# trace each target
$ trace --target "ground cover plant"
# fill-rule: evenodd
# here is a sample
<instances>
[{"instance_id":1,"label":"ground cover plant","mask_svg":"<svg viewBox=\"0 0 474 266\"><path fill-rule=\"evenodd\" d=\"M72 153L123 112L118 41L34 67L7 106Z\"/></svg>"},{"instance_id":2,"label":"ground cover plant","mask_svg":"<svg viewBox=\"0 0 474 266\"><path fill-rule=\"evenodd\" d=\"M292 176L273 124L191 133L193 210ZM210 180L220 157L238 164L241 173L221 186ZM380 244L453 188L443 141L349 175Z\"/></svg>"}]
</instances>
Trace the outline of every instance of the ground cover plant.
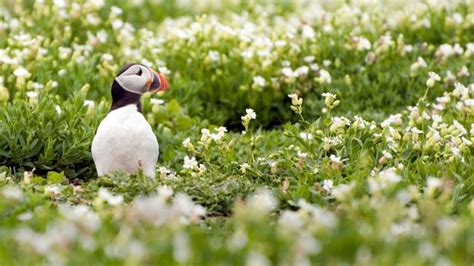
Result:
<instances>
[{"instance_id":1,"label":"ground cover plant","mask_svg":"<svg viewBox=\"0 0 474 266\"><path fill-rule=\"evenodd\" d=\"M0 264L136 265L149 264L182 265L219 264L274 265L353 264L465 265L474 262L474 77L474 3L470 1L282 1L274 2L222 1L5 1L0 8ZM110 86L119 67L128 62L139 62L165 73L173 88L165 94L147 94L142 100L143 112L161 144L156 179L121 173L97 178L89 149L97 126L110 108Z\"/></svg>"}]
</instances>

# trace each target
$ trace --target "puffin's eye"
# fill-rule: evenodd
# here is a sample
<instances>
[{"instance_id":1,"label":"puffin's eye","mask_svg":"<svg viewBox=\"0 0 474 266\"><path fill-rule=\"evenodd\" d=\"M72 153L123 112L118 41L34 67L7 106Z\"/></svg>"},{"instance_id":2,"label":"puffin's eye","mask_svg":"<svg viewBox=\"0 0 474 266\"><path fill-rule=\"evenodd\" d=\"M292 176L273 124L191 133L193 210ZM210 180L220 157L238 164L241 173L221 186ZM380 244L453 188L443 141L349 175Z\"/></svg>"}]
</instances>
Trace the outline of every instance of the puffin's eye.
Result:
<instances>
[{"instance_id":1,"label":"puffin's eye","mask_svg":"<svg viewBox=\"0 0 474 266\"><path fill-rule=\"evenodd\" d=\"M141 76L142 74L142 70L141 67L136 75Z\"/></svg>"}]
</instances>

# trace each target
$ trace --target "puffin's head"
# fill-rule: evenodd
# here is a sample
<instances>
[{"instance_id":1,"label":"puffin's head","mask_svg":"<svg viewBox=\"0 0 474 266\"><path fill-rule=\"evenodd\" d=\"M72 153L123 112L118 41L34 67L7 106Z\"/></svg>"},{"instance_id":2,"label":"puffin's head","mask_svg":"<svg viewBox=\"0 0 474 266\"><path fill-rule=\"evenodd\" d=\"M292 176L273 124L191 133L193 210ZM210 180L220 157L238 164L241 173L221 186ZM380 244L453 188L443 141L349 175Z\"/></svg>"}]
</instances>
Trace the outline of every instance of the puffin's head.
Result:
<instances>
[{"instance_id":1,"label":"puffin's head","mask_svg":"<svg viewBox=\"0 0 474 266\"><path fill-rule=\"evenodd\" d=\"M111 111L130 104L135 104L140 112L141 107L140 100L141 95L147 92L167 91L170 87L165 77L161 74L141 64L135 63L125 65L121 68L116 76L112 85L112 104Z\"/></svg>"},{"instance_id":2,"label":"puffin's head","mask_svg":"<svg viewBox=\"0 0 474 266\"><path fill-rule=\"evenodd\" d=\"M161 74L155 71L150 68L138 63L132 63L126 65L121 68L119 72L115 78L115 82L123 89L129 92L137 94L142 94L146 92L150 92L165 91L169 89L169 85L165 77Z\"/></svg>"}]
</instances>

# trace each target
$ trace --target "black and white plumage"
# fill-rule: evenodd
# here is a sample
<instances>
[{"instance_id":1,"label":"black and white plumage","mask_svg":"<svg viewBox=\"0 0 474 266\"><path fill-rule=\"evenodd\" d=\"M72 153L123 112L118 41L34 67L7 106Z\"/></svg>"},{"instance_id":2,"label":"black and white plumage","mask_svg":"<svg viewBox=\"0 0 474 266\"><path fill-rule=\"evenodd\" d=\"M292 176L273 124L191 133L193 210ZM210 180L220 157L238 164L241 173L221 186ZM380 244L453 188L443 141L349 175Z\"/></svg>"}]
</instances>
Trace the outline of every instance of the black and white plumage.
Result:
<instances>
[{"instance_id":1,"label":"black and white plumage","mask_svg":"<svg viewBox=\"0 0 474 266\"><path fill-rule=\"evenodd\" d=\"M126 64L119 72L113 81L112 90L112 105L108 114L100 124L92 143L92 155L99 176L106 175L111 173L120 171L132 174L142 169L145 175L150 177L154 177L159 153L159 145L151 127L142 114L140 100L142 94L146 92L152 92L166 90L170 88L164 76L141 64Z\"/></svg>"}]
</instances>

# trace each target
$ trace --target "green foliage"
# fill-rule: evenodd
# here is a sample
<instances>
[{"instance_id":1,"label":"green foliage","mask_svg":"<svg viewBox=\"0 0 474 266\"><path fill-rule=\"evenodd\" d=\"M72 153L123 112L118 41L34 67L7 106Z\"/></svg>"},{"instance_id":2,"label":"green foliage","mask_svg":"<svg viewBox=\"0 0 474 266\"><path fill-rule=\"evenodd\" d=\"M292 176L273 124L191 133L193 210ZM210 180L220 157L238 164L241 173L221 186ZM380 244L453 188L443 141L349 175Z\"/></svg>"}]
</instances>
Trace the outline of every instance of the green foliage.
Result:
<instances>
[{"instance_id":1,"label":"green foliage","mask_svg":"<svg viewBox=\"0 0 474 266\"><path fill-rule=\"evenodd\" d=\"M474 178L474 84L473 6L468 2L439 1L439 5L414 1L384 1L380 4L357 1L223 1L65 1L9 1L0 8L0 187L0 264L109 265L163 264L168 265L310 265L314 264L395 265L465 264L474 261ZM109 110L111 81L122 63L141 62L165 74L172 87L168 92L142 96L142 111L161 145L156 178L119 173L97 178L90 152L91 141L100 122Z\"/></svg>"},{"instance_id":2,"label":"green foliage","mask_svg":"<svg viewBox=\"0 0 474 266\"><path fill-rule=\"evenodd\" d=\"M44 96L39 98L37 103L18 98L4 108L0 109L0 120L3 124L0 128L0 164L8 166L14 172L30 171L34 169L36 174L43 175L50 171L61 171L69 178L73 179L77 177L90 177L94 172L92 158L90 152L90 144L102 115L97 115L103 113L103 106L99 106L97 112L88 113L88 108L83 106L84 99L78 95L64 102L52 96ZM52 179L57 180L60 174L48 174Z\"/></svg>"}]
</instances>

